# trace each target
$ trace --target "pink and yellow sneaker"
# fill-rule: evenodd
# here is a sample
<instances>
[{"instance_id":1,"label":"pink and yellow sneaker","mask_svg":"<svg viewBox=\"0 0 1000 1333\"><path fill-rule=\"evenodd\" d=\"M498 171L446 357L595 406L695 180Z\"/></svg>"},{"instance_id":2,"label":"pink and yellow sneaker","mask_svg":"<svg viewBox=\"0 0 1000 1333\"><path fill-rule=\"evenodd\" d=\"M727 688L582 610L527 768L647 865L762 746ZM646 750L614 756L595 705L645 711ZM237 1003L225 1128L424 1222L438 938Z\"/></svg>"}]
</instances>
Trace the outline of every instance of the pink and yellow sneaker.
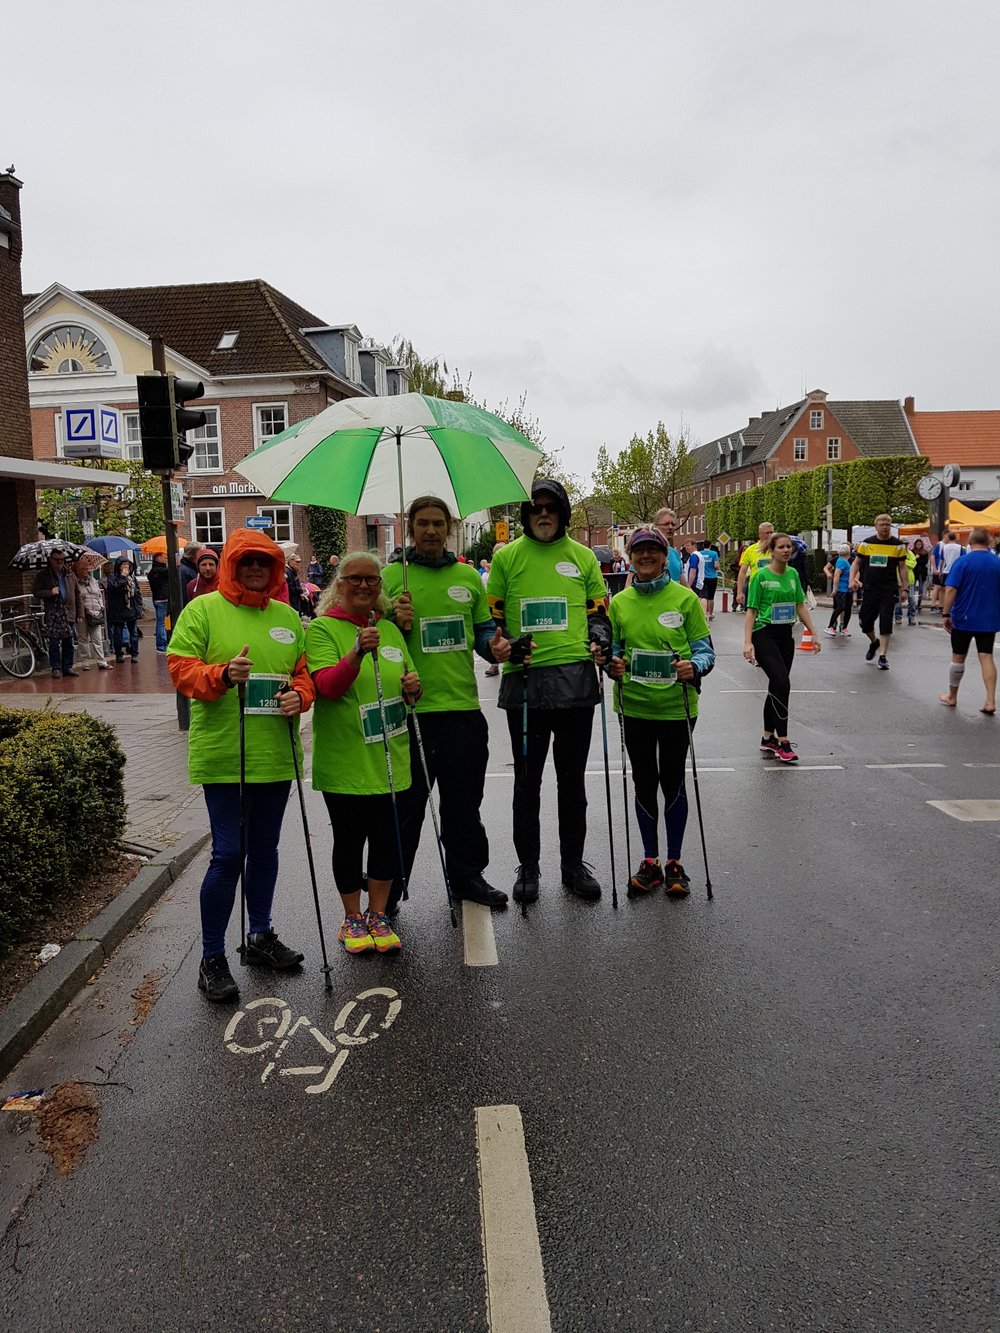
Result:
<instances>
[{"instance_id":1,"label":"pink and yellow sneaker","mask_svg":"<svg viewBox=\"0 0 1000 1333\"><path fill-rule=\"evenodd\" d=\"M362 914L349 914L345 918L338 932L338 939L349 954L355 954L373 949L376 945L370 932L368 922Z\"/></svg>"},{"instance_id":2,"label":"pink and yellow sneaker","mask_svg":"<svg viewBox=\"0 0 1000 1333\"><path fill-rule=\"evenodd\" d=\"M380 953L401 950L401 940L394 930L387 916L383 913L368 911L367 916L367 926L374 948Z\"/></svg>"}]
</instances>

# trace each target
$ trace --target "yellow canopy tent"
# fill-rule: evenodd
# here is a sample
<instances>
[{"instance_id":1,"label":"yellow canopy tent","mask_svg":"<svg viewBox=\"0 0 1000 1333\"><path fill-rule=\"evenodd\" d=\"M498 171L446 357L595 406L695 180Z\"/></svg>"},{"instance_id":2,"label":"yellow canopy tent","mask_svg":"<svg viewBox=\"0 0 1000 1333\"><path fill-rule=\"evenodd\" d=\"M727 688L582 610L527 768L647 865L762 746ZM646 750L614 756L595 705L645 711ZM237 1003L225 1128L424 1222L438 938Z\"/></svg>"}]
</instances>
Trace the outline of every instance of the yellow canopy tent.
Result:
<instances>
[{"instance_id":1,"label":"yellow canopy tent","mask_svg":"<svg viewBox=\"0 0 1000 1333\"><path fill-rule=\"evenodd\" d=\"M969 508L957 500L952 499L949 504L947 521L949 526L959 532L968 533L973 527L984 527L991 531L1000 531L1000 500L994 502L985 510L977 512ZM916 524L902 525L898 528L900 535L918 535L926 533L929 528L929 522Z\"/></svg>"}]
</instances>

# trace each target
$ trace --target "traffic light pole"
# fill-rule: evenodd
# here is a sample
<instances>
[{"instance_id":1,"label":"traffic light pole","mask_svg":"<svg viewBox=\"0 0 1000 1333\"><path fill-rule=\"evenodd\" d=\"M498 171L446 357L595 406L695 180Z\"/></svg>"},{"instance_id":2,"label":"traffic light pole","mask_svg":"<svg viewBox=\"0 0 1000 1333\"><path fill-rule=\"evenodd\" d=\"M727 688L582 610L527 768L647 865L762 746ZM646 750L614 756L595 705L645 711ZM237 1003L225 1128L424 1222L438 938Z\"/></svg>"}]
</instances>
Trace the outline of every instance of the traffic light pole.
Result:
<instances>
[{"instance_id":1,"label":"traffic light pole","mask_svg":"<svg viewBox=\"0 0 1000 1333\"><path fill-rule=\"evenodd\" d=\"M168 571L168 623L171 628L176 624L182 609L182 592L178 553L177 532L173 517L170 487L173 474L161 475L161 484ZM153 369L165 375L167 369L163 338L155 335L151 340ZM190 702L187 696L176 692L176 705L179 730L188 731L190 726Z\"/></svg>"}]
</instances>

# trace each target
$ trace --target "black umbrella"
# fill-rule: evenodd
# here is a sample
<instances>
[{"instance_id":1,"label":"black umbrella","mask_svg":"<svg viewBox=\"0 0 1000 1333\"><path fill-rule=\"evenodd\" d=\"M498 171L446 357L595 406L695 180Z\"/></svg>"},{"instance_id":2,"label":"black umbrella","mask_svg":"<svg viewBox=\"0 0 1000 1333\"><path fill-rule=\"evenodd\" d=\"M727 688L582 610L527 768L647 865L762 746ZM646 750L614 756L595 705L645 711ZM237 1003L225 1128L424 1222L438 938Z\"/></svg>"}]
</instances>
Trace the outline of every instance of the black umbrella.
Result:
<instances>
[{"instance_id":1,"label":"black umbrella","mask_svg":"<svg viewBox=\"0 0 1000 1333\"><path fill-rule=\"evenodd\" d=\"M10 561L10 567L22 570L40 569L47 565L52 552L63 553L70 564L83 556L89 554L88 548L60 538L53 538L27 543L19 549Z\"/></svg>"}]
</instances>

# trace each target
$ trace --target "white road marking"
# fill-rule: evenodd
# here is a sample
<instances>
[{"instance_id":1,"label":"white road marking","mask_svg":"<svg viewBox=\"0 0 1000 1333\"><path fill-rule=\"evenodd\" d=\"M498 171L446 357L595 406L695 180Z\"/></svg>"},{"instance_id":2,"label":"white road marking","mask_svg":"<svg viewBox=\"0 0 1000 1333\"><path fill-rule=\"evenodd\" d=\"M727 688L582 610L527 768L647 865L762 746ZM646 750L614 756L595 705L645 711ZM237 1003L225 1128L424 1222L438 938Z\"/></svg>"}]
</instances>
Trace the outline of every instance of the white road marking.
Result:
<instances>
[{"instance_id":1,"label":"white road marking","mask_svg":"<svg viewBox=\"0 0 1000 1333\"><path fill-rule=\"evenodd\" d=\"M903 763L866 764L865 768L874 770L883 769L933 768L946 768L947 764L936 762L901 762Z\"/></svg>"},{"instance_id":2,"label":"white road marking","mask_svg":"<svg viewBox=\"0 0 1000 1333\"><path fill-rule=\"evenodd\" d=\"M983 768L1000 768L1000 763L978 763L964 762L962 766L968 767L976 769Z\"/></svg>"},{"instance_id":3,"label":"white road marking","mask_svg":"<svg viewBox=\"0 0 1000 1333\"><path fill-rule=\"evenodd\" d=\"M779 764L779 765L766 768L761 770L773 772L782 771L843 771L844 766L835 764L831 765L805 765L800 763L790 764Z\"/></svg>"},{"instance_id":4,"label":"white road marking","mask_svg":"<svg viewBox=\"0 0 1000 1333\"><path fill-rule=\"evenodd\" d=\"M761 689L726 689L715 691L715 693L722 694L733 694L737 693L756 694L765 694L768 692L766 687ZM834 689L793 689L789 690L791 694L834 694L838 692Z\"/></svg>"},{"instance_id":5,"label":"white road marking","mask_svg":"<svg viewBox=\"0 0 1000 1333\"><path fill-rule=\"evenodd\" d=\"M521 1114L517 1105L476 1107L476 1128L488 1322L491 1333L549 1333L551 1325Z\"/></svg>"},{"instance_id":6,"label":"white road marking","mask_svg":"<svg viewBox=\"0 0 1000 1333\"><path fill-rule=\"evenodd\" d=\"M482 904L464 901L462 905L462 921L465 964L472 967L494 966L498 964L498 958L491 909Z\"/></svg>"},{"instance_id":7,"label":"white road marking","mask_svg":"<svg viewBox=\"0 0 1000 1333\"><path fill-rule=\"evenodd\" d=\"M928 804L955 819L964 822L993 822L1000 821L1000 800L990 799L968 799L960 800L927 801Z\"/></svg>"}]
</instances>

